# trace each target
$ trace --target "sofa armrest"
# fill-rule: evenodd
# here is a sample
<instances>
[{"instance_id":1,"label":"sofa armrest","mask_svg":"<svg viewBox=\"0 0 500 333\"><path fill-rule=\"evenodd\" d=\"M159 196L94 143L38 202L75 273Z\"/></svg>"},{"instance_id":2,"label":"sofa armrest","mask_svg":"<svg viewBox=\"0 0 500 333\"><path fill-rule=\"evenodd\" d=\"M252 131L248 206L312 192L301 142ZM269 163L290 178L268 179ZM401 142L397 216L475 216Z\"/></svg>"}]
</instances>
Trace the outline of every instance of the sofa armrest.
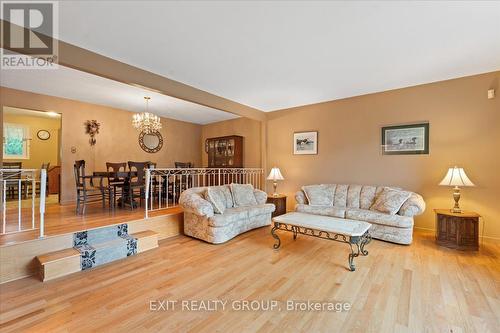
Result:
<instances>
[{"instance_id":1,"label":"sofa armrest","mask_svg":"<svg viewBox=\"0 0 500 333\"><path fill-rule=\"evenodd\" d=\"M308 204L307 199L303 191L301 190L299 191L297 191L295 195L295 199L297 204Z\"/></svg>"},{"instance_id":2,"label":"sofa armrest","mask_svg":"<svg viewBox=\"0 0 500 333\"><path fill-rule=\"evenodd\" d=\"M404 216L411 217L422 214L425 210L426 206L425 202L422 196L416 193L412 193L409 199L404 202L398 213L398 214Z\"/></svg>"},{"instance_id":3,"label":"sofa armrest","mask_svg":"<svg viewBox=\"0 0 500 333\"><path fill-rule=\"evenodd\" d=\"M263 191L258 189L254 189L254 195L256 200L259 205L261 204L265 204L267 201L267 193Z\"/></svg>"},{"instance_id":4,"label":"sofa armrest","mask_svg":"<svg viewBox=\"0 0 500 333\"><path fill-rule=\"evenodd\" d=\"M179 200L179 204L183 209L185 211L190 212L196 215L201 216L212 217L214 214L214 210L212 204L206 200L202 198L199 194L188 191L184 191L180 196Z\"/></svg>"}]
</instances>

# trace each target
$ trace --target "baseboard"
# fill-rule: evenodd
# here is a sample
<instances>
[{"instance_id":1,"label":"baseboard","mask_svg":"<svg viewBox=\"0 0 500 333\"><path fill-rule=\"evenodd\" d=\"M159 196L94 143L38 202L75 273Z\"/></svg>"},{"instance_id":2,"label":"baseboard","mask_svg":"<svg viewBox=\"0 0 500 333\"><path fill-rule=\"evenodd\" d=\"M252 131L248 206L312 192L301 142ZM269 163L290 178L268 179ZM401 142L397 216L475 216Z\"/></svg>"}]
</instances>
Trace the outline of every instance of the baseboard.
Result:
<instances>
[{"instance_id":1,"label":"baseboard","mask_svg":"<svg viewBox=\"0 0 500 333\"><path fill-rule=\"evenodd\" d=\"M479 236L479 239L491 241L498 242L500 242L500 238L487 236ZM414 227L414 229L422 230L435 233L435 229L433 228L432 228Z\"/></svg>"}]
</instances>

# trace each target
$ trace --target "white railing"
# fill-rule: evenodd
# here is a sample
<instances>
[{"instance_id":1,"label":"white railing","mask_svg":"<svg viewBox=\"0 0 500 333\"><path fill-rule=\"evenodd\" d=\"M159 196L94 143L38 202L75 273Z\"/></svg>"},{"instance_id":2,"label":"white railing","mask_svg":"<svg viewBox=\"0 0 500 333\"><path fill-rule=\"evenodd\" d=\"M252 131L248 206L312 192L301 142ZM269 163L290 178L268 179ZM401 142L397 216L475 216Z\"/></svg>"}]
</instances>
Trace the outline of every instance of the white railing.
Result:
<instances>
[{"instance_id":1,"label":"white railing","mask_svg":"<svg viewBox=\"0 0 500 333\"><path fill-rule=\"evenodd\" d=\"M148 217L148 212L161 209L172 207L177 205L181 192L189 188L195 187L214 186L234 183L251 184L256 188L263 189L263 169L259 168L162 168L160 169L146 169L145 212L145 216Z\"/></svg>"},{"instance_id":2,"label":"white railing","mask_svg":"<svg viewBox=\"0 0 500 333\"><path fill-rule=\"evenodd\" d=\"M40 170L40 179L37 180L38 169L17 169L5 168L0 170L0 205L2 212L2 227L0 235L14 233L36 229L36 196L37 184L39 184L40 196L39 204L40 224L40 237L44 237L44 223L46 184L47 174L45 169ZM31 219L25 218L27 214L31 215Z\"/></svg>"}]
</instances>

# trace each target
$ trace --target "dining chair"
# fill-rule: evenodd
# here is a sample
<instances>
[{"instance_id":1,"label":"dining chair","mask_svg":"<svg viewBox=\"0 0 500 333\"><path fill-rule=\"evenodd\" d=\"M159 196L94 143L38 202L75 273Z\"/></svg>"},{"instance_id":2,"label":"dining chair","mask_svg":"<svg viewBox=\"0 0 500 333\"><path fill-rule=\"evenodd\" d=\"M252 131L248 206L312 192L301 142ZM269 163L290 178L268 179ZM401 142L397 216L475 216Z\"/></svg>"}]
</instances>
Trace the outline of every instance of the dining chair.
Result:
<instances>
[{"instance_id":1,"label":"dining chair","mask_svg":"<svg viewBox=\"0 0 500 333\"><path fill-rule=\"evenodd\" d=\"M126 179L123 175L121 178L118 173L126 171L127 163L123 162L124 163L116 163L106 162L106 171L108 172L107 181L107 185L109 193L111 194L109 198L110 200L110 204L113 208L113 210L116 205L117 193L117 188L121 190L121 197L123 201L124 195L124 188Z\"/></svg>"},{"instance_id":2,"label":"dining chair","mask_svg":"<svg viewBox=\"0 0 500 333\"><path fill-rule=\"evenodd\" d=\"M76 215L80 214L80 207L83 206L81 213L83 215L85 214L86 204L92 202L96 202L101 201L104 209L105 207L106 194L111 195L111 194L107 188L103 186L102 177L98 176L88 175L85 174L85 160L76 160L74 166L74 172L77 196ZM98 178L99 183L97 186L93 181Z\"/></svg>"},{"instance_id":3,"label":"dining chair","mask_svg":"<svg viewBox=\"0 0 500 333\"><path fill-rule=\"evenodd\" d=\"M179 190L179 193L184 190L192 187L192 179L193 178L188 175L181 175L177 185ZM193 167L193 163L189 162L174 162L175 168L191 168Z\"/></svg>"},{"instance_id":4,"label":"dining chair","mask_svg":"<svg viewBox=\"0 0 500 333\"><path fill-rule=\"evenodd\" d=\"M139 197L139 206L142 206L142 199L145 198L145 170L148 166L150 162L138 162L128 161L129 173L128 196L129 201L131 209L134 209L134 199Z\"/></svg>"},{"instance_id":5,"label":"dining chair","mask_svg":"<svg viewBox=\"0 0 500 333\"><path fill-rule=\"evenodd\" d=\"M10 198L14 198L16 193L16 188L18 192L23 190L19 186L19 181L21 178L21 172L17 171L3 171L3 177L6 181L6 193ZM22 162L2 162L2 169L10 169L14 170L18 169L22 169Z\"/></svg>"}]
</instances>

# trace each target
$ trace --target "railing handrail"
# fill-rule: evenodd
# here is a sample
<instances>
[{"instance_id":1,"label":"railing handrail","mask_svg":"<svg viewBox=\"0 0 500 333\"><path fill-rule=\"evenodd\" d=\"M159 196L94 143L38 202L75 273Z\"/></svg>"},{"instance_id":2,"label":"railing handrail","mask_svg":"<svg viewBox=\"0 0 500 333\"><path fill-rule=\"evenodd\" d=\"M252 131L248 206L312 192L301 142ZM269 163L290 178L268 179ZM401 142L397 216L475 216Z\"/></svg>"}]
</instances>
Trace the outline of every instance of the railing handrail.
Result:
<instances>
[{"instance_id":1,"label":"railing handrail","mask_svg":"<svg viewBox=\"0 0 500 333\"><path fill-rule=\"evenodd\" d=\"M148 218L148 211L156 210L169 207L170 200L172 201L172 205L176 205L182 191L194 187L200 187L224 185L232 183L248 183L254 185L256 189L261 187L264 183L264 168L244 168L222 167L220 168L152 168L146 169L145 208L145 217ZM163 207L161 203L166 203ZM158 198L156 203L155 198Z\"/></svg>"},{"instance_id":2,"label":"railing handrail","mask_svg":"<svg viewBox=\"0 0 500 333\"><path fill-rule=\"evenodd\" d=\"M207 170L254 170L259 171L264 169L260 168L235 168L231 167L223 168L211 168L205 167L207 168L201 167L197 167L199 168L150 168L151 171L155 171L155 170L159 171L168 170L180 171L185 170L198 170L202 171Z\"/></svg>"},{"instance_id":3,"label":"railing handrail","mask_svg":"<svg viewBox=\"0 0 500 333\"><path fill-rule=\"evenodd\" d=\"M0 199L2 210L2 229L0 233L1 234L20 232L28 230L35 230L35 212L36 184L40 181L40 205L39 209L40 217L40 237L44 237L44 223L46 186L47 176L47 170L43 169L38 169L0 168L0 183L2 195ZM18 205L17 209L18 213L18 226L17 231L7 232L6 225L6 212L7 208L6 204L7 200L6 193L7 187L17 183L18 185L17 193L18 191ZM21 215L22 211L22 203L21 186L26 186L25 199L27 199L28 193L28 186L31 186L31 229L23 229L22 224L22 219ZM38 171L40 171L39 180L38 177ZM22 178L23 174L27 177Z\"/></svg>"}]
</instances>

